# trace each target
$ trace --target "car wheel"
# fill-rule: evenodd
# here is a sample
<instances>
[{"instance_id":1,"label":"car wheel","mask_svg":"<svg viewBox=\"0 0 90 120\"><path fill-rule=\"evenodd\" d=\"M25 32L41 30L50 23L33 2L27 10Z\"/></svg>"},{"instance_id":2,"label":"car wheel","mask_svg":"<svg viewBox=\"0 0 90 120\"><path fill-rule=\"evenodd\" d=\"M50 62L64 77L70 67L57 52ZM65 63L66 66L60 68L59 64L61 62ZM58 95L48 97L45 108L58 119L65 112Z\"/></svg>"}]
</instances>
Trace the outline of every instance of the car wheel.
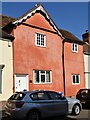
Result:
<instances>
[{"instance_id":1,"label":"car wheel","mask_svg":"<svg viewBox=\"0 0 90 120\"><path fill-rule=\"evenodd\" d=\"M27 118L27 120L40 120L40 115L38 111L37 110L33 110L29 112Z\"/></svg>"},{"instance_id":2,"label":"car wheel","mask_svg":"<svg viewBox=\"0 0 90 120\"><path fill-rule=\"evenodd\" d=\"M72 114L74 115L78 115L80 112L80 107L77 103L76 106L75 104L72 110Z\"/></svg>"}]
</instances>

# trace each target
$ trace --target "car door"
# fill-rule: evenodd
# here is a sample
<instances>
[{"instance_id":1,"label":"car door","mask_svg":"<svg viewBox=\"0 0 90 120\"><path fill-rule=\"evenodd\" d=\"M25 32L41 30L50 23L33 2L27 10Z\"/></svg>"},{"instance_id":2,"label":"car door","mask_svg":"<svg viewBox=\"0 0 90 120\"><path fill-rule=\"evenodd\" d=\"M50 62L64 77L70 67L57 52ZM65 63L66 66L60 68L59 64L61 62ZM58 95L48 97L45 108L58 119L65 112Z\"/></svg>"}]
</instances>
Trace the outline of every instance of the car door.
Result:
<instances>
[{"instance_id":1,"label":"car door","mask_svg":"<svg viewBox=\"0 0 90 120\"><path fill-rule=\"evenodd\" d=\"M32 98L35 104L35 107L41 112L42 116L46 116L49 117L50 116L63 115L67 114L68 110L67 109L67 101L65 98L64 100L60 99L60 95L59 94L55 92L44 91L40 91L33 94L31 94L31 98Z\"/></svg>"},{"instance_id":2,"label":"car door","mask_svg":"<svg viewBox=\"0 0 90 120\"><path fill-rule=\"evenodd\" d=\"M60 115L64 115L68 113L68 103L65 97L61 97L61 95L56 92L49 91L48 93L50 96L52 102L52 106L53 114Z\"/></svg>"},{"instance_id":3,"label":"car door","mask_svg":"<svg viewBox=\"0 0 90 120\"><path fill-rule=\"evenodd\" d=\"M47 116L47 117L51 116L55 116L55 112L54 114L55 111L53 107L53 102L55 102L51 99L50 98L50 97L47 93L46 91L40 91L38 92L37 92L33 94L31 94L31 99L32 97L34 104L35 102L35 108L36 106L37 110L38 108L41 113L43 117L44 115L44 117Z\"/></svg>"}]
</instances>

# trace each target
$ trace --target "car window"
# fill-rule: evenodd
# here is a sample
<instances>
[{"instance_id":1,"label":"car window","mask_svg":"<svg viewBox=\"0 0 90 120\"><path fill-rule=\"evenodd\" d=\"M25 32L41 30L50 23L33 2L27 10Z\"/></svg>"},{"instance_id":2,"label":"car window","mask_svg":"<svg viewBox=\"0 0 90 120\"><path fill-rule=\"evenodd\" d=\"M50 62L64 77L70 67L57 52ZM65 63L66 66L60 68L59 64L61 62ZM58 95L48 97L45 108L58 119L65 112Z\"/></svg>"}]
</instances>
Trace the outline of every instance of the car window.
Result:
<instances>
[{"instance_id":1,"label":"car window","mask_svg":"<svg viewBox=\"0 0 90 120\"><path fill-rule=\"evenodd\" d=\"M81 94L86 93L88 93L88 90L83 90L82 89Z\"/></svg>"},{"instance_id":2,"label":"car window","mask_svg":"<svg viewBox=\"0 0 90 120\"><path fill-rule=\"evenodd\" d=\"M90 90L88 90L88 93L90 97Z\"/></svg>"},{"instance_id":3,"label":"car window","mask_svg":"<svg viewBox=\"0 0 90 120\"><path fill-rule=\"evenodd\" d=\"M82 96L86 96L88 94L88 90L82 90L81 93Z\"/></svg>"},{"instance_id":4,"label":"car window","mask_svg":"<svg viewBox=\"0 0 90 120\"><path fill-rule=\"evenodd\" d=\"M24 98L25 94L23 93L15 93L8 99L11 100L22 100Z\"/></svg>"},{"instance_id":5,"label":"car window","mask_svg":"<svg viewBox=\"0 0 90 120\"><path fill-rule=\"evenodd\" d=\"M36 100L48 100L49 99L47 93L45 92L39 92L31 94L30 98L31 96L31 99Z\"/></svg>"},{"instance_id":6,"label":"car window","mask_svg":"<svg viewBox=\"0 0 90 120\"><path fill-rule=\"evenodd\" d=\"M49 92L50 98L54 100L56 100L61 99L61 95L57 94L59 93L53 92Z\"/></svg>"}]
</instances>

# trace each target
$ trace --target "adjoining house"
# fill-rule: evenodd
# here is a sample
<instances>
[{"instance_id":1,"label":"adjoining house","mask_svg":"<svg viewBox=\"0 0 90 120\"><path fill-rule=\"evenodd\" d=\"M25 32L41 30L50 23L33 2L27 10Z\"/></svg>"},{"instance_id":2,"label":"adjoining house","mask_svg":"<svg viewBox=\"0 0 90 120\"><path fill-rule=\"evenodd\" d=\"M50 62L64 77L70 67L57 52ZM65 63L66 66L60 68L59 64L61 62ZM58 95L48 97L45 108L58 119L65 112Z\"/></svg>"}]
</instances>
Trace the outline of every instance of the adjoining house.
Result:
<instances>
[{"instance_id":1,"label":"adjoining house","mask_svg":"<svg viewBox=\"0 0 90 120\"><path fill-rule=\"evenodd\" d=\"M13 36L8 34L5 32L1 30L0 31L0 100L5 101L13 92L13 87L12 89L13 85L13 60L12 45L12 41L14 38Z\"/></svg>"},{"instance_id":2,"label":"adjoining house","mask_svg":"<svg viewBox=\"0 0 90 120\"><path fill-rule=\"evenodd\" d=\"M13 90L16 91L21 91L25 89L28 90L44 89L49 90L61 91L67 96L75 96L78 90L85 87L84 65L83 46L83 42L81 41L71 33L65 30L59 29L50 17L44 8L41 4L39 4L36 6L27 13L22 16L14 21L3 28L3 30L8 32L9 34L13 34L15 38L12 42L13 44L13 74L14 78L13 83Z\"/></svg>"},{"instance_id":3,"label":"adjoining house","mask_svg":"<svg viewBox=\"0 0 90 120\"><path fill-rule=\"evenodd\" d=\"M90 65L89 67L90 63L90 32L86 31L87 32L82 35L83 40L85 43L83 47L84 51L84 58L85 72L85 76L86 84L86 88L90 88Z\"/></svg>"},{"instance_id":4,"label":"adjoining house","mask_svg":"<svg viewBox=\"0 0 90 120\"><path fill-rule=\"evenodd\" d=\"M60 29L60 31L64 37L63 44L62 43L63 52L62 54L63 58L62 56L63 65L64 83L65 91L63 91L67 94L65 95L71 96L75 96L75 95L80 88L84 88L85 86L85 82L84 67L84 62L83 47L84 42L79 39L74 35L70 32L65 30Z\"/></svg>"}]
</instances>

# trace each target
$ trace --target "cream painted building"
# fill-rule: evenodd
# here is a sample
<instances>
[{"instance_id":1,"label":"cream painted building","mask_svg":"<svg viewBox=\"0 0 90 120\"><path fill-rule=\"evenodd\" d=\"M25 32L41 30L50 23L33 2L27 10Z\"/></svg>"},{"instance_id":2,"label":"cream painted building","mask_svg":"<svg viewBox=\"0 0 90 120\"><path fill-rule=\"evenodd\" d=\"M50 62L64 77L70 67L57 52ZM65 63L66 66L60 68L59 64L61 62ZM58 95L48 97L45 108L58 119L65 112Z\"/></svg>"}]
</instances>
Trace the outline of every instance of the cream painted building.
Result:
<instances>
[{"instance_id":1,"label":"cream painted building","mask_svg":"<svg viewBox=\"0 0 90 120\"><path fill-rule=\"evenodd\" d=\"M84 32L83 36L82 34L83 40L85 43L83 47L84 49L84 59L85 73L86 87L86 88L90 88L90 34L87 30L85 34Z\"/></svg>"},{"instance_id":2,"label":"cream painted building","mask_svg":"<svg viewBox=\"0 0 90 120\"><path fill-rule=\"evenodd\" d=\"M14 38L14 37L8 34L3 31L3 33L0 29L0 101L6 101L10 96L13 92L13 58L12 45L12 41Z\"/></svg>"},{"instance_id":3,"label":"cream painted building","mask_svg":"<svg viewBox=\"0 0 90 120\"><path fill-rule=\"evenodd\" d=\"M90 62L90 53L86 54L88 53L84 53L84 59L85 71L85 76L86 84L86 88L90 88L90 66L89 68Z\"/></svg>"}]
</instances>

